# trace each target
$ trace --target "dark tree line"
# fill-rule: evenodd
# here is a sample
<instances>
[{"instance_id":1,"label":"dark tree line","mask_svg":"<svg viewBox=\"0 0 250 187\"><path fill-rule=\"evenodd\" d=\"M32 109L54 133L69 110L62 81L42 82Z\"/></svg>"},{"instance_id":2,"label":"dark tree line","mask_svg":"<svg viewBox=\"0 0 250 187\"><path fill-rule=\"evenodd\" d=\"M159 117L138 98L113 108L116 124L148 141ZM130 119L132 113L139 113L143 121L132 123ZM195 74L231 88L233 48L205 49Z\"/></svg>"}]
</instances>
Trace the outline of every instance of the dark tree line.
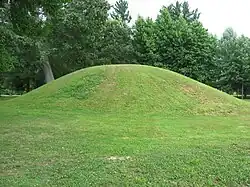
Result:
<instances>
[{"instance_id":1,"label":"dark tree line","mask_svg":"<svg viewBox=\"0 0 250 187\"><path fill-rule=\"evenodd\" d=\"M110 6L106 0L46 0L42 1L30 0L3 0L0 4L0 85L1 93L5 93L11 90L29 91L75 70L92 66L106 64L134 63L143 64L167 68L229 93L236 92L245 96L250 93L250 39L244 36L239 36L230 28L226 30L221 38L217 38L209 33L199 20L200 14L199 9L191 10L187 2L172 4L161 9L156 20L149 18L138 17L131 27L130 23L132 18L128 10L128 3L124 0L119 0L114 6Z\"/></svg>"}]
</instances>

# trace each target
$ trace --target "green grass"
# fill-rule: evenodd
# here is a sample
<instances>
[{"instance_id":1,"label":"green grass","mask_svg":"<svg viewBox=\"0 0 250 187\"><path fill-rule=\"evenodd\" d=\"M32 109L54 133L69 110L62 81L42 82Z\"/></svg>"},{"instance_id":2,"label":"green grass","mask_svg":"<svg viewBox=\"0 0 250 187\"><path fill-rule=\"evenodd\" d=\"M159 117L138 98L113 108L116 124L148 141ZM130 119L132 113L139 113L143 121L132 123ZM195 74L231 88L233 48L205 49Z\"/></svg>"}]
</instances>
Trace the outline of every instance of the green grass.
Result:
<instances>
[{"instance_id":1,"label":"green grass","mask_svg":"<svg viewBox=\"0 0 250 187\"><path fill-rule=\"evenodd\" d=\"M122 65L124 66L105 66L86 69L66 76L24 96L11 100L0 102L1 159L0 186L246 186L250 185L249 175L250 171L250 104L172 72L145 66Z\"/></svg>"}]
</instances>

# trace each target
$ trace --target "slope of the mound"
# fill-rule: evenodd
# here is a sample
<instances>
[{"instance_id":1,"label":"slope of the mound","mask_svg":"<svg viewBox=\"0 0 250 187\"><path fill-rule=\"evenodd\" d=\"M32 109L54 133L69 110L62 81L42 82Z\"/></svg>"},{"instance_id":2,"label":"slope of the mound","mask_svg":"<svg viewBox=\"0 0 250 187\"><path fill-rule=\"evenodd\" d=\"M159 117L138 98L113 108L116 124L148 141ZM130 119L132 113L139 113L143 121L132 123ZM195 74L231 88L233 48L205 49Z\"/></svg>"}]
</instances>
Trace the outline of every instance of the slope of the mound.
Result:
<instances>
[{"instance_id":1,"label":"slope of the mound","mask_svg":"<svg viewBox=\"0 0 250 187\"><path fill-rule=\"evenodd\" d=\"M9 105L14 104L20 106L39 108L44 107L48 109L71 110L86 110L98 112L126 113L153 113L157 112L164 113L168 115L175 114L214 114L247 113L250 109L249 103L243 102L231 96L205 85L179 74L163 69L153 67L137 65L112 65L108 66L101 66L84 69L65 76L23 96L8 102Z\"/></svg>"}]
</instances>

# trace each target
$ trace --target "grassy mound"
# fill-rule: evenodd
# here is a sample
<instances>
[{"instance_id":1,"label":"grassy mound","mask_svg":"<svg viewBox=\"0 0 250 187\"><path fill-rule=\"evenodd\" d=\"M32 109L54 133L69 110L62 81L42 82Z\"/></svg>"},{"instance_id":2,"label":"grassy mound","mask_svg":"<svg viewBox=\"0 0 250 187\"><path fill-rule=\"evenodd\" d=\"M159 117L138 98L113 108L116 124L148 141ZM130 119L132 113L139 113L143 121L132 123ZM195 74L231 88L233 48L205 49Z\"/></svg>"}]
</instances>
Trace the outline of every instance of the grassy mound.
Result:
<instances>
[{"instance_id":1,"label":"grassy mound","mask_svg":"<svg viewBox=\"0 0 250 187\"><path fill-rule=\"evenodd\" d=\"M249 104L241 101L233 97L179 74L166 70L147 66L133 65L114 65L110 66L104 66L89 68L72 73L57 80L11 102L16 105L34 108L46 107L49 109L74 110L87 110L95 112L128 113L163 113L171 115L196 114L236 114L250 111Z\"/></svg>"},{"instance_id":2,"label":"grassy mound","mask_svg":"<svg viewBox=\"0 0 250 187\"><path fill-rule=\"evenodd\" d=\"M250 186L249 174L250 126L250 103L246 101L241 101L219 91L173 72L157 68L133 65L121 65L117 66L104 66L85 69L63 77L32 92L20 97L6 101L0 101L0 134L1 138L0 161L0 186L95 186L204 186ZM238 114L222 116L220 114Z\"/></svg>"}]
</instances>

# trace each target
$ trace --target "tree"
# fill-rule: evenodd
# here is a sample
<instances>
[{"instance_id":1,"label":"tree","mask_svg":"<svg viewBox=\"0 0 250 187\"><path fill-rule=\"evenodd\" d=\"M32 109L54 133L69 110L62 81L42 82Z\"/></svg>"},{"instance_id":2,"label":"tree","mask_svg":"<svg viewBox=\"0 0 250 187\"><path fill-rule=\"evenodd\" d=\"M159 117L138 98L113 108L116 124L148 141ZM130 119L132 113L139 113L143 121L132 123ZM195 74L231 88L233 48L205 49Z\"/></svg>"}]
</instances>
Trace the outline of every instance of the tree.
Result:
<instances>
[{"instance_id":1,"label":"tree","mask_svg":"<svg viewBox=\"0 0 250 187\"><path fill-rule=\"evenodd\" d=\"M241 83L241 93L242 97L246 98L247 94L249 94L250 92L250 38L244 36L240 36L242 37L239 37L237 43L238 53L236 54L238 57L239 63L241 64L240 69L240 76L237 77Z\"/></svg>"},{"instance_id":2,"label":"tree","mask_svg":"<svg viewBox=\"0 0 250 187\"><path fill-rule=\"evenodd\" d=\"M121 1L116 2L115 6L111 7L113 8L113 12L111 14L111 19L106 20L105 26L101 35L102 38L99 43L99 48L98 53L99 59L99 63L104 64L108 64L106 63L113 64L134 63L134 58L132 40L132 33L131 29L128 25L128 24L131 20L131 18L130 14L128 10L128 2L123 0L119 0Z\"/></svg>"},{"instance_id":3,"label":"tree","mask_svg":"<svg viewBox=\"0 0 250 187\"><path fill-rule=\"evenodd\" d=\"M178 0L175 5L173 4L169 5L167 8L170 15L173 20L177 20L181 17L183 17L186 21L191 22L199 20L200 14L198 10L199 9L191 10L190 11L189 3L186 1L185 1L182 3L181 4ZM164 8L166 8L165 6Z\"/></svg>"},{"instance_id":4,"label":"tree","mask_svg":"<svg viewBox=\"0 0 250 187\"><path fill-rule=\"evenodd\" d=\"M82 1L80 0L76 0L67 4L59 13L61 14L52 20L53 26L53 30L49 38L50 38L52 49L53 49L51 55L54 61L53 65L55 69L60 69L59 76L61 76L67 73L83 68L91 66L98 64L100 50L100 46L102 42L103 38L103 34L105 31L105 25L108 18L108 13L109 7L108 3L104 0L95 0L97 1L89 0Z\"/></svg>"},{"instance_id":5,"label":"tree","mask_svg":"<svg viewBox=\"0 0 250 187\"><path fill-rule=\"evenodd\" d=\"M126 24L131 23L129 22L133 19L132 18L128 9L128 2L125 0L120 0L116 2L115 6L113 6L113 10L114 9L112 13L111 12L111 17L116 20L119 20Z\"/></svg>"},{"instance_id":6,"label":"tree","mask_svg":"<svg viewBox=\"0 0 250 187\"><path fill-rule=\"evenodd\" d=\"M210 35L200 22L196 21L192 22L188 22L187 20L180 16L179 19L173 19L169 13L167 8L163 8L160 13L155 23L155 30L156 36L155 43L157 50L158 61L165 66L170 69L192 78L200 81L205 83L209 83L211 78L211 74L210 70L214 67L213 60L215 53L215 48L216 41L214 37Z\"/></svg>"},{"instance_id":7,"label":"tree","mask_svg":"<svg viewBox=\"0 0 250 187\"><path fill-rule=\"evenodd\" d=\"M33 0L23 1L6 1L9 6L9 12L6 14L10 21L11 25L9 31L14 34L13 38L21 39L23 48L24 40L33 49L22 50L18 49L26 60L24 61L18 55L18 63L27 70L31 67L36 67L33 73L36 73L43 70L46 83L54 79L54 71L57 77L78 69L93 65L98 58L96 55L97 49L101 40L101 34L106 21L108 17L109 4L104 0L91 1L87 0L83 1L79 0L69 0L37 1ZM34 52L24 55L32 50ZM10 47L11 51L16 47ZM17 51L13 53L17 56ZM33 57L34 56L38 57L35 60ZM3 29L7 32L6 27ZM32 57L28 60L27 57ZM11 60L5 60L6 62Z\"/></svg>"},{"instance_id":8,"label":"tree","mask_svg":"<svg viewBox=\"0 0 250 187\"><path fill-rule=\"evenodd\" d=\"M131 35L132 35L131 29L126 25L124 25L121 21L117 20L108 20L105 25L105 28L103 32L103 37L101 41L100 42L99 56L99 57L102 62L102 63L121 64L135 63L134 54Z\"/></svg>"},{"instance_id":9,"label":"tree","mask_svg":"<svg viewBox=\"0 0 250 187\"><path fill-rule=\"evenodd\" d=\"M138 17L133 28L133 44L137 60L140 63L150 65L157 65L157 60L158 60L156 52L156 47L155 40L156 36L155 31L155 24L152 19L148 18L144 20L142 17Z\"/></svg>"},{"instance_id":10,"label":"tree","mask_svg":"<svg viewBox=\"0 0 250 187\"><path fill-rule=\"evenodd\" d=\"M0 34L1 32L0 41L0 72L6 72L12 69L13 69L14 64L17 62L17 57L15 54L16 43L16 39L14 33L10 30L12 25L11 24L8 16L10 8L8 3L6 2L8 1L4 1L0 3Z\"/></svg>"},{"instance_id":11,"label":"tree","mask_svg":"<svg viewBox=\"0 0 250 187\"><path fill-rule=\"evenodd\" d=\"M134 47L138 58L140 62L167 68L192 78L211 85L212 83L212 79L215 67L214 59L215 55L216 42L216 38L209 34L207 31L198 20L199 16L198 10L190 11L187 3L180 4L178 1L175 6L171 5L167 8L163 7L155 22L150 19L144 20L143 18L139 17L134 26Z\"/></svg>"},{"instance_id":12,"label":"tree","mask_svg":"<svg viewBox=\"0 0 250 187\"><path fill-rule=\"evenodd\" d=\"M241 92L242 97L247 94L248 90L247 90L250 85L250 39L244 36L238 37L236 33L234 32L232 28L229 28L224 31L223 36L219 41L218 46L216 62L218 69L220 69L218 82L217 86L222 88L225 91L229 92L233 92L237 91L238 93Z\"/></svg>"},{"instance_id":13,"label":"tree","mask_svg":"<svg viewBox=\"0 0 250 187\"><path fill-rule=\"evenodd\" d=\"M18 38L23 38L28 41L31 41L32 44L39 52L40 59L37 64L36 63L37 68L42 68L44 72L45 78L45 82L48 82L54 79L54 78L49 60L50 48L47 36L51 31L51 20L57 13L57 11L63 8L64 3L67 3L67 0L42 1L37 1L33 0L27 1L21 0L19 1L9 1L6 3L10 6L8 16L10 21L12 25L12 31L16 34ZM32 61L29 62L32 63Z\"/></svg>"},{"instance_id":14,"label":"tree","mask_svg":"<svg viewBox=\"0 0 250 187\"><path fill-rule=\"evenodd\" d=\"M9 80L10 81L14 80L15 74L21 74L27 77L31 76L31 72L35 71L34 65L37 61L38 52L36 47L31 39L25 36L19 35L14 32L14 26L11 19L11 6L10 2L6 0L1 2L0 7L0 34L1 32L0 39L0 71L1 75L0 76L1 80L0 81L0 85L6 84L10 84ZM29 63L33 61L35 63ZM19 72L21 73L14 73Z\"/></svg>"}]
</instances>

